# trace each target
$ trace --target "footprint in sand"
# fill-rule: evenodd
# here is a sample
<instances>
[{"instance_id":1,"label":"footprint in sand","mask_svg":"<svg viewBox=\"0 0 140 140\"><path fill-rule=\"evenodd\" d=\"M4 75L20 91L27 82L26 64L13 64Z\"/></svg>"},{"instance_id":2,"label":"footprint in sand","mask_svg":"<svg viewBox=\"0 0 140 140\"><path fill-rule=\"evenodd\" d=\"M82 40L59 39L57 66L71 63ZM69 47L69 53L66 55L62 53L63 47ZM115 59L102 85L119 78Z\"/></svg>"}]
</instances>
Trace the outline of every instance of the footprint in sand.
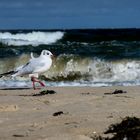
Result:
<instances>
[{"instance_id":1,"label":"footprint in sand","mask_svg":"<svg viewBox=\"0 0 140 140\"><path fill-rule=\"evenodd\" d=\"M19 109L17 105L0 105L0 112L15 111L17 111Z\"/></svg>"}]
</instances>

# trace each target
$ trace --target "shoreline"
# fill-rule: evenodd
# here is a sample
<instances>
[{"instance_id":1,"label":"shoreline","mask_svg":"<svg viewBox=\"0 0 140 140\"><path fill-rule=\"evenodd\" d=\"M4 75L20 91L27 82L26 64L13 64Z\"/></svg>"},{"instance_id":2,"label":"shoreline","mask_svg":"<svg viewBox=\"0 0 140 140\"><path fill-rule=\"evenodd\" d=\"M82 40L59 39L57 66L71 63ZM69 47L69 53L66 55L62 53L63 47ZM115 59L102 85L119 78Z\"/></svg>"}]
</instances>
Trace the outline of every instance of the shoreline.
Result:
<instances>
[{"instance_id":1,"label":"shoreline","mask_svg":"<svg viewBox=\"0 0 140 140\"><path fill-rule=\"evenodd\" d=\"M129 117L133 116L140 117L140 111L139 113L140 103L139 104L140 96L140 86L110 86L108 87L49 87L45 90L53 90L57 93L38 96L31 96L34 94L38 94L41 90L26 89L6 90L0 90L0 126L1 124L0 133L0 139L11 140L19 139L32 140L30 139L39 140L61 140L66 139L70 140L74 139L79 140L92 140L91 137L98 135L103 135L104 132L111 124L120 122L123 118L129 116ZM118 90L126 91L126 93L116 94L103 94L106 93L111 93L117 89ZM53 116L54 113L58 113L59 115Z\"/></svg>"}]
</instances>

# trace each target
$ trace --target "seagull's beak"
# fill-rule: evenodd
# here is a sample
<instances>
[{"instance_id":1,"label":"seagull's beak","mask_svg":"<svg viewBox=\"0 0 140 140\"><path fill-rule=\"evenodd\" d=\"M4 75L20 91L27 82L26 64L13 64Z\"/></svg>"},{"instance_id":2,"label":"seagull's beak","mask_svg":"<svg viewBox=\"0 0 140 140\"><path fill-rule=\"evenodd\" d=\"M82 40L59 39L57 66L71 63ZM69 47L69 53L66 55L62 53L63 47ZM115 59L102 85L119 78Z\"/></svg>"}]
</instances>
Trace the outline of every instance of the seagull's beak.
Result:
<instances>
[{"instance_id":1,"label":"seagull's beak","mask_svg":"<svg viewBox=\"0 0 140 140\"><path fill-rule=\"evenodd\" d=\"M52 54L51 57L53 59L56 57Z\"/></svg>"},{"instance_id":2,"label":"seagull's beak","mask_svg":"<svg viewBox=\"0 0 140 140\"><path fill-rule=\"evenodd\" d=\"M52 60L55 64L56 60L56 56L52 54L51 57Z\"/></svg>"}]
</instances>

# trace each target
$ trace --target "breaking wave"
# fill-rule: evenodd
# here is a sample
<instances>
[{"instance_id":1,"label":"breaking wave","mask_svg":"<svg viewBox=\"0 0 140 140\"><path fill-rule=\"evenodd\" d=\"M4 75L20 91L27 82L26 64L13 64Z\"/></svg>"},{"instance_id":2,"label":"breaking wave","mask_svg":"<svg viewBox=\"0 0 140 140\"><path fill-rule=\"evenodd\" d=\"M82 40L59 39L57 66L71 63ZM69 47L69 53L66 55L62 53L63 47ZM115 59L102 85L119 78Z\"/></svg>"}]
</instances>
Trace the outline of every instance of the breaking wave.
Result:
<instances>
[{"instance_id":1,"label":"breaking wave","mask_svg":"<svg viewBox=\"0 0 140 140\"><path fill-rule=\"evenodd\" d=\"M91 83L103 83L101 82L108 83L119 83L124 82L134 83L140 79L140 70L139 72L140 66L140 61L138 60L116 60L114 61L110 60L110 61L93 57L94 58L88 57L90 58L84 58L76 56L72 56L68 55L70 56L59 56L56 61L56 62L52 68L47 74L53 81L75 81L80 82L85 81Z\"/></svg>"},{"instance_id":2,"label":"breaking wave","mask_svg":"<svg viewBox=\"0 0 140 140\"><path fill-rule=\"evenodd\" d=\"M138 60L127 60L129 59L121 60L107 60L101 59L94 57L84 57L73 55L68 55L62 54L64 55L59 55L53 63L53 65L50 70L46 72L43 76L40 76L40 79L46 81L47 85L60 86L71 86L69 85L76 86L74 85L83 86L103 86L122 85L139 85L140 83L140 70L139 72L140 66L140 61ZM23 78L17 77L15 81L13 81L4 77L3 81L1 81L0 86L1 87L11 86L10 85L10 80L11 82L12 87L17 86L22 86L27 87L32 86L29 78L21 77ZM6 62L0 61L0 65L4 67L1 68L1 73L5 71L8 71L9 67L11 69L20 65L20 63L26 62L29 56L22 56L12 61L13 63L11 67L10 66L11 61L4 61Z\"/></svg>"},{"instance_id":3,"label":"breaking wave","mask_svg":"<svg viewBox=\"0 0 140 140\"><path fill-rule=\"evenodd\" d=\"M53 32L48 32L32 31L34 32L24 33L19 33L13 34L9 32L0 33L0 42L3 44L10 46L10 45L17 46L29 45L36 46L43 44L47 45L48 44L55 43L55 42L63 37L64 33L59 31Z\"/></svg>"},{"instance_id":4,"label":"breaking wave","mask_svg":"<svg viewBox=\"0 0 140 140\"><path fill-rule=\"evenodd\" d=\"M46 85L55 86L101 86L124 85L140 85L140 29L120 29L100 30L96 29L82 30L74 29L76 30L44 30L36 31L38 30L8 31L0 31L0 73L6 72L15 68L23 64L27 63L30 57L30 52L33 52L35 55L37 57L43 49L49 50L57 57L53 64L52 68L44 74L45 76L39 77L45 81L46 81ZM18 77L14 80L12 80L8 77L4 77L0 79L0 87L31 87L32 85L29 78L27 77L22 78Z\"/></svg>"}]
</instances>

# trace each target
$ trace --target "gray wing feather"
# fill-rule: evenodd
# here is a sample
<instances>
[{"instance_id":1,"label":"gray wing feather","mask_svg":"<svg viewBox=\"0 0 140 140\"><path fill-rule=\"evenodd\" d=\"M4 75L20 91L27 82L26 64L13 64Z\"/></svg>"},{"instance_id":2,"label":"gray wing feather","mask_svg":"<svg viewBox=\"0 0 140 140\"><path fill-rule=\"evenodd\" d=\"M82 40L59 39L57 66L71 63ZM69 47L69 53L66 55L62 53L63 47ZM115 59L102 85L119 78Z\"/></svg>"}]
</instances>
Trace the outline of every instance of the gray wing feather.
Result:
<instances>
[{"instance_id":1,"label":"gray wing feather","mask_svg":"<svg viewBox=\"0 0 140 140\"><path fill-rule=\"evenodd\" d=\"M19 71L20 76L21 75L34 73L40 68L45 65L44 64L43 62L38 63L40 62L36 59L31 59L28 63L23 66Z\"/></svg>"}]
</instances>

